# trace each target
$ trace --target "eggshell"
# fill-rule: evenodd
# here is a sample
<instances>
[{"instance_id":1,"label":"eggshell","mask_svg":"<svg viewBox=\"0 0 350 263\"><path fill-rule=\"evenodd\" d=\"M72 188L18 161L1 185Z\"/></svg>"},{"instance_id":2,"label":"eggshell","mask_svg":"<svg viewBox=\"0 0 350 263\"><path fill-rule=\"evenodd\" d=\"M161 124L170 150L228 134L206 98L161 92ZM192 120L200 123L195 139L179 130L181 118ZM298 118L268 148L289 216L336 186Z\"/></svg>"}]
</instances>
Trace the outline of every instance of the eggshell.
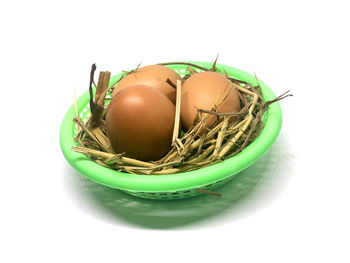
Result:
<instances>
[{"instance_id":1,"label":"eggshell","mask_svg":"<svg viewBox=\"0 0 350 263\"><path fill-rule=\"evenodd\" d=\"M186 80L182 86L181 105L181 114L182 128L186 131L191 127L194 120L197 115L197 109L210 110L218 98L230 84L230 80L223 75L212 71L198 72ZM237 91L233 89L223 103L217 108L217 112L223 113L224 112L239 112L241 108L240 101ZM213 124L216 118L215 116L210 116L206 125L208 127Z\"/></svg>"},{"instance_id":2,"label":"eggshell","mask_svg":"<svg viewBox=\"0 0 350 263\"><path fill-rule=\"evenodd\" d=\"M168 78L176 85L177 80L181 80L181 78L176 71L165 66L159 65L152 65L148 66L142 67L126 75L117 85L112 93L112 97L118 92L122 89L128 86L137 84L142 85L146 85L154 88L158 90L167 97L175 104L176 98L176 90L166 82Z\"/></svg>"},{"instance_id":3,"label":"eggshell","mask_svg":"<svg viewBox=\"0 0 350 263\"><path fill-rule=\"evenodd\" d=\"M120 153L125 153L125 156L145 161L155 160L159 159L169 152L171 146L175 115L175 107L169 99L157 90L151 87L143 85L133 85L124 88L117 93L111 100L106 113L106 123L107 135L115 152Z\"/></svg>"}]
</instances>

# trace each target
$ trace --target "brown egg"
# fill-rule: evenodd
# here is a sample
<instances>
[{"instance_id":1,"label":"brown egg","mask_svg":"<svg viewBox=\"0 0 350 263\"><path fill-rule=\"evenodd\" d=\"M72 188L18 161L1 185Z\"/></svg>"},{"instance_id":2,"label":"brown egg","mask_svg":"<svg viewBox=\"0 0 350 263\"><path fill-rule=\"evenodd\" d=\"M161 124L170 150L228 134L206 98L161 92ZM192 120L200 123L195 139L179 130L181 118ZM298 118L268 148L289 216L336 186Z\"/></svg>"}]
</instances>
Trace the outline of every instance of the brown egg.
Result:
<instances>
[{"instance_id":1,"label":"brown egg","mask_svg":"<svg viewBox=\"0 0 350 263\"><path fill-rule=\"evenodd\" d=\"M176 98L176 90L166 82L168 78L176 85L177 80L181 80L181 77L177 73L177 72L165 66L159 65L151 65L149 66L141 67L131 73L126 75L117 85L112 93L112 97L119 91L125 87L138 84L142 85L146 85L154 88L158 90L167 97L175 104Z\"/></svg>"},{"instance_id":2,"label":"brown egg","mask_svg":"<svg viewBox=\"0 0 350 263\"><path fill-rule=\"evenodd\" d=\"M145 161L155 160L159 159L169 152L171 146L175 115L175 107L169 99L157 90L148 86L142 85L132 85L120 90L111 100L106 113L106 127L108 137L115 152L120 153L125 153L125 156Z\"/></svg>"},{"instance_id":3,"label":"brown egg","mask_svg":"<svg viewBox=\"0 0 350 263\"><path fill-rule=\"evenodd\" d=\"M224 75L214 72L206 71L204 72L196 73L186 80L182 86L181 105L181 114L182 128L186 131L191 127L194 120L197 115L197 109L210 110L218 98L225 90L230 85L230 81ZM233 89L223 103L218 107L217 112L223 113L224 112L236 112L240 111L240 100L237 91ZM214 123L216 116L210 116L206 125L207 127Z\"/></svg>"}]
</instances>

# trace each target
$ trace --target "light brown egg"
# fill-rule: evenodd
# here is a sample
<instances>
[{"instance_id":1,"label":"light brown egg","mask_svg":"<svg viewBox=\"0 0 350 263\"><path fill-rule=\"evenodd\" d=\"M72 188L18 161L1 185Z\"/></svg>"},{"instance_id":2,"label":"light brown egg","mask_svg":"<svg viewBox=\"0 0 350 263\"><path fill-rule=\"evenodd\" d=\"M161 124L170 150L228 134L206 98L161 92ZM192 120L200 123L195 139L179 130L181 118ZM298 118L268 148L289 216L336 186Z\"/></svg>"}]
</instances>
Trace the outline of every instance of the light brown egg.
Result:
<instances>
[{"instance_id":1,"label":"light brown egg","mask_svg":"<svg viewBox=\"0 0 350 263\"><path fill-rule=\"evenodd\" d=\"M197 109L210 110L216 101L218 97L222 95L225 90L230 85L230 81L224 75L210 71L196 73L186 80L182 86L181 105L181 114L182 128L186 131L191 127L194 120L197 115ZM223 113L226 112L239 112L241 108L240 101L237 91L233 89L223 103L217 108L217 112ZM206 125L208 127L214 123L216 116L210 116Z\"/></svg>"},{"instance_id":2,"label":"light brown egg","mask_svg":"<svg viewBox=\"0 0 350 263\"><path fill-rule=\"evenodd\" d=\"M120 90L111 100L106 113L106 123L107 135L111 143L112 147L116 153L125 153L125 156L145 161L155 160L159 159L169 152L171 146L175 115L175 107L169 99L157 90L148 86L142 85L132 85Z\"/></svg>"},{"instance_id":3,"label":"light brown egg","mask_svg":"<svg viewBox=\"0 0 350 263\"><path fill-rule=\"evenodd\" d=\"M122 89L128 86L137 84L142 85L146 85L154 88L158 90L167 97L175 104L176 98L176 90L171 86L167 82L167 78L176 85L177 80L181 80L181 78L176 71L165 66L159 65L151 65L149 66L141 67L131 73L126 75L117 85L112 93L112 97L118 92Z\"/></svg>"}]
</instances>

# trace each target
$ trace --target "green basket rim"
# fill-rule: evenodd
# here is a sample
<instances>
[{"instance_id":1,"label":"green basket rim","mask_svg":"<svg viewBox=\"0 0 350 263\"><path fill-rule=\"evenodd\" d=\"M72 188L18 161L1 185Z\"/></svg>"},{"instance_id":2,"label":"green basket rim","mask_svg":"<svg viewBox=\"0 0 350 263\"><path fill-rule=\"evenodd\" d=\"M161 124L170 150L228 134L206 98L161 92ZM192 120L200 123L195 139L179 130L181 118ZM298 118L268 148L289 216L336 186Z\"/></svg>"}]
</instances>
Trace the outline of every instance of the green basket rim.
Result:
<instances>
[{"instance_id":1,"label":"green basket rim","mask_svg":"<svg viewBox=\"0 0 350 263\"><path fill-rule=\"evenodd\" d=\"M110 187L126 191L149 192L164 192L181 191L205 186L227 178L241 171L251 165L265 153L272 145L276 139L280 131L282 123L282 114L280 104L277 102L270 105L265 117L265 124L258 137L251 144L238 154L222 162L207 167L192 171L181 173L165 175L138 175L119 172L102 166L94 162L83 154L74 152L71 147L76 145L74 138L73 130L75 125L72 120L75 116L75 110L74 105L69 108L64 117L60 129L60 143L63 154L69 163L79 172L91 180ZM227 72L230 76L255 84L259 81L264 99L271 100L276 97L272 90L262 81L249 73L233 67L217 63L216 68L223 72ZM89 92L87 91L77 99L78 111L80 112L87 103L89 99ZM212 63L195 61L189 61L185 63L192 63L209 68L211 67ZM112 77L110 83L114 83L122 73ZM177 68L182 67L178 65L171 66L168 67Z\"/></svg>"}]
</instances>

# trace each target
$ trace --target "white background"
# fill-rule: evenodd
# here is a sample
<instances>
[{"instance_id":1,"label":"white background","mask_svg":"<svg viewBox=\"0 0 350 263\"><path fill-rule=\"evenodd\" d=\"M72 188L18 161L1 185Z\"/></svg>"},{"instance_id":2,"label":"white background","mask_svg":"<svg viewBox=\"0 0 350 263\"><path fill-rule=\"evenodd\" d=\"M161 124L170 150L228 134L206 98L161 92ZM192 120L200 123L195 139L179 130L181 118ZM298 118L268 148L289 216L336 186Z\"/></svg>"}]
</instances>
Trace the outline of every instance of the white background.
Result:
<instances>
[{"instance_id":1,"label":"white background","mask_svg":"<svg viewBox=\"0 0 350 263\"><path fill-rule=\"evenodd\" d=\"M350 70L349 9L344 1L145 1L0 1L0 24L1 32L0 51L1 119L0 262L272 262L349 262L350 222L349 202L350 198L349 147L349 122ZM59 145L59 127L65 112L71 104L74 90L80 95L88 89L90 65L96 61L99 70L109 70L113 74L142 65L160 62L182 60L213 61L218 53L220 62L256 74L278 94L290 89L294 95L281 102L283 113L283 128L274 146L260 160L218 191L224 194L222 198L207 196L176 202L156 202L139 199L90 182L71 168L62 155Z\"/></svg>"}]
</instances>

